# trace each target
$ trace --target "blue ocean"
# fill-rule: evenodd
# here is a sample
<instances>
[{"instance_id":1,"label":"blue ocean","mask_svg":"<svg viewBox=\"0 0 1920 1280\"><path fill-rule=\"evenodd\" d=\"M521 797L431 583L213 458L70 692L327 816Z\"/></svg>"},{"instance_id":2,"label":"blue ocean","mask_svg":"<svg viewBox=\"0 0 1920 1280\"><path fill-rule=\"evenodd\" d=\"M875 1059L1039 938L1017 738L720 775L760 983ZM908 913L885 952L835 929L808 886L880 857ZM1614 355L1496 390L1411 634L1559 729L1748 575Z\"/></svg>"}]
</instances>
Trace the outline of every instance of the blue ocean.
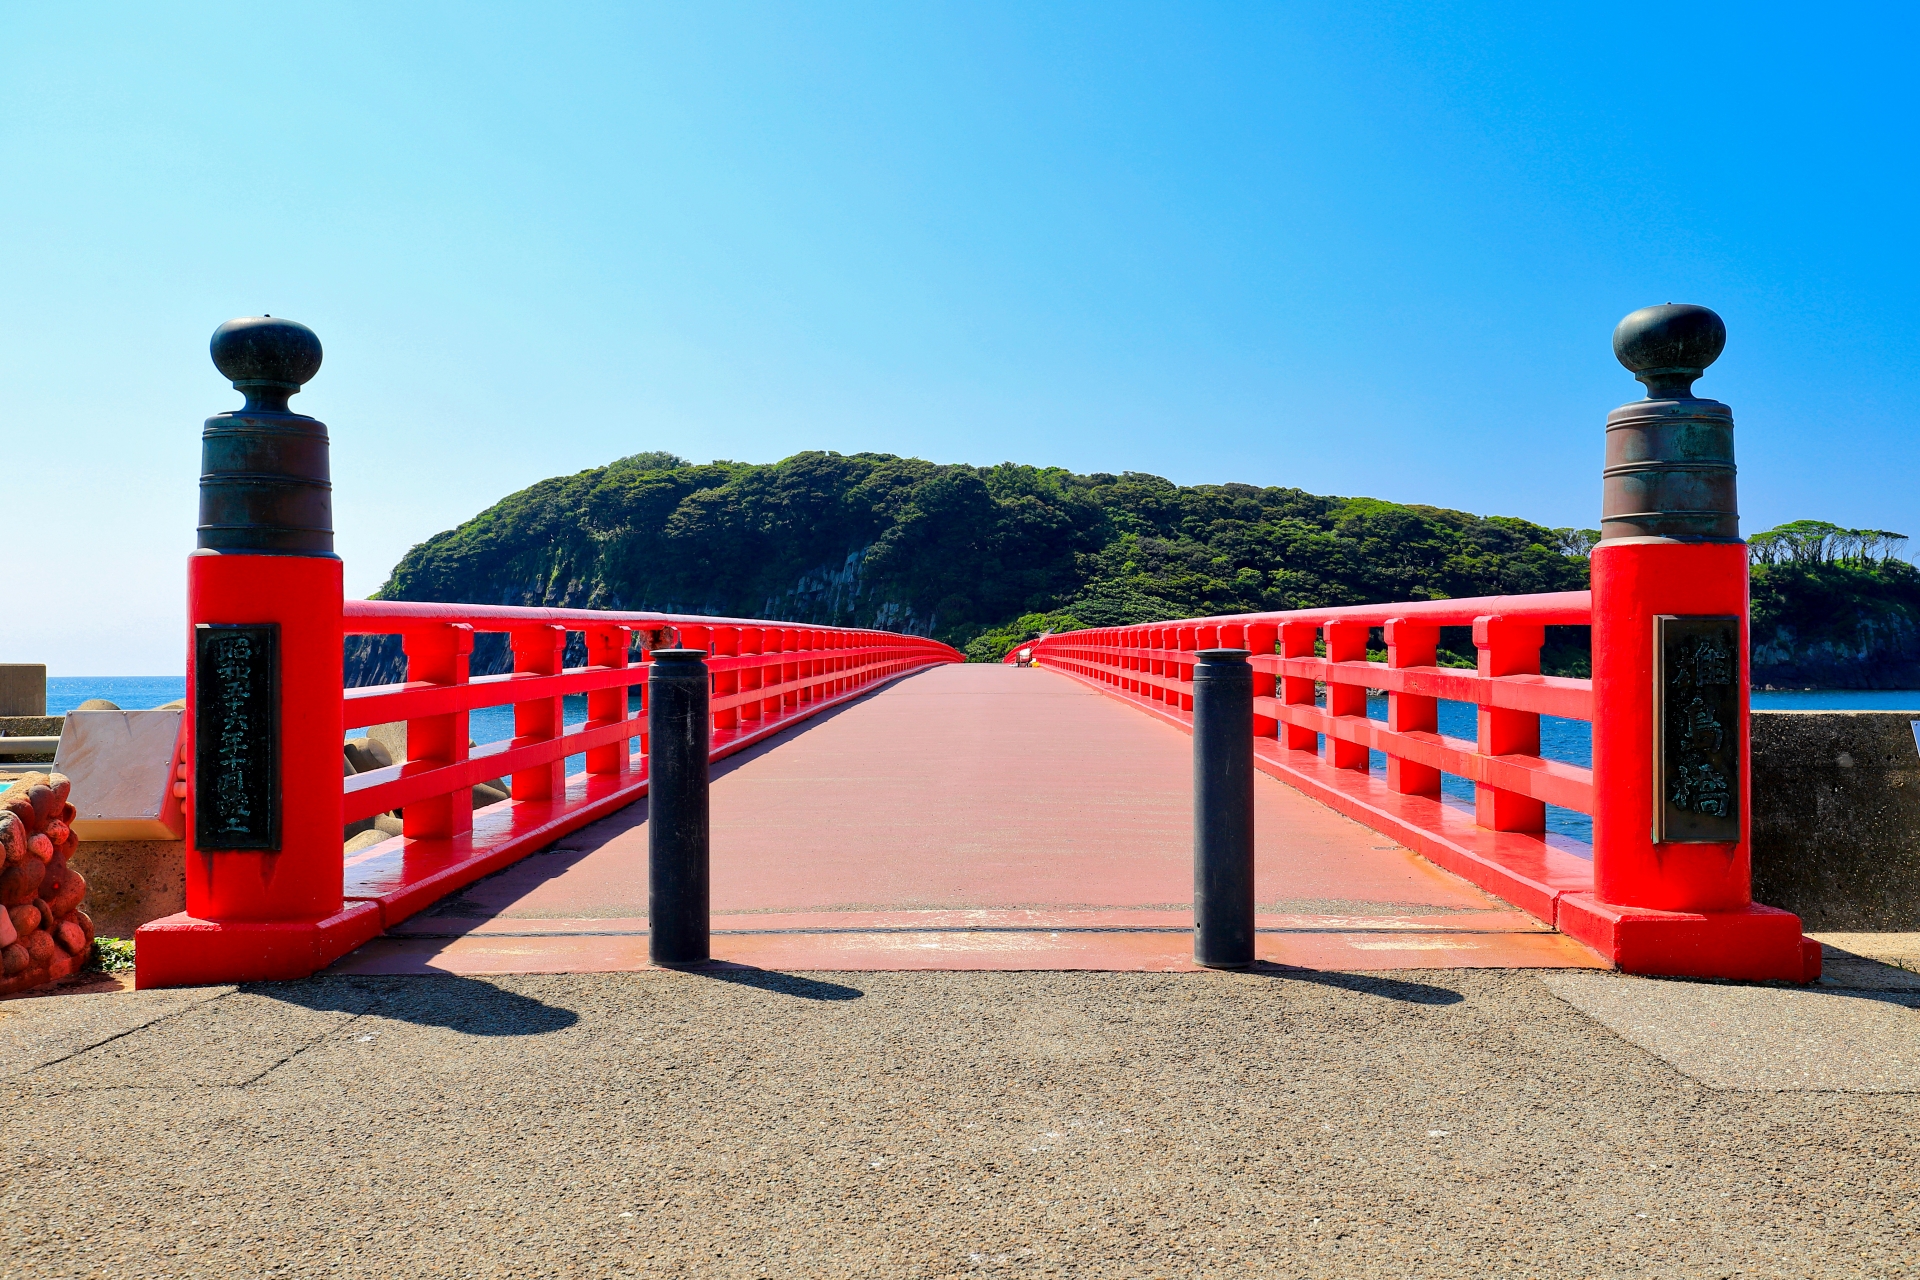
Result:
<instances>
[{"instance_id":1,"label":"blue ocean","mask_svg":"<svg viewBox=\"0 0 1920 1280\"><path fill-rule=\"evenodd\" d=\"M50 677L47 682L48 714L61 716L88 699L106 699L125 709L152 708L184 697L184 677ZM1755 691L1751 703L1757 709L1794 710L1915 710L1920 717L1920 691L1842 690L1809 690L1801 691ZM1542 716L1542 756L1591 768L1591 729L1585 722ZM1593 835L1588 815L1548 806L1548 832L1565 840L1570 851L1585 853ZM504 706L476 710L470 717L471 737L480 744L512 737L512 708ZM1443 700L1439 704L1439 729L1442 734L1472 741L1477 731L1474 705ZM1444 801L1471 811L1474 787L1467 779L1443 773L1442 785ZM586 720L586 696L576 694L565 699L564 719L571 730ZM1385 722L1388 700L1383 693L1368 698L1368 717ZM1372 752L1371 771L1384 779L1387 764L1383 753ZM584 770L584 756L573 756L566 762L569 774Z\"/></svg>"}]
</instances>

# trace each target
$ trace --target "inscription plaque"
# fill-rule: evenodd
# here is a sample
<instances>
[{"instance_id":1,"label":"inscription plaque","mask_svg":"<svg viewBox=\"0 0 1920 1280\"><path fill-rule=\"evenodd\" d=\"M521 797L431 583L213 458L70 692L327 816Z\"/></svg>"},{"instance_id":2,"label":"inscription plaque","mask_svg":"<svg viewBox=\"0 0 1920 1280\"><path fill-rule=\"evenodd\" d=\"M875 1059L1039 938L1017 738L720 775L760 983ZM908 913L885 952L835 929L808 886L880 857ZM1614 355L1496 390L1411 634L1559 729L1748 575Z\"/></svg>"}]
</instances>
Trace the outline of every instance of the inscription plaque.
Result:
<instances>
[{"instance_id":1,"label":"inscription plaque","mask_svg":"<svg viewBox=\"0 0 1920 1280\"><path fill-rule=\"evenodd\" d=\"M1739 782L1745 736L1740 719L1739 618L1660 615L1655 617L1655 796L1653 838L1656 843L1734 843L1740 838Z\"/></svg>"},{"instance_id":2,"label":"inscription plaque","mask_svg":"<svg viewBox=\"0 0 1920 1280\"><path fill-rule=\"evenodd\" d=\"M202 851L277 850L280 846L280 789L278 747L278 624L198 624L195 629L194 798L196 847Z\"/></svg>"}]
</instances>

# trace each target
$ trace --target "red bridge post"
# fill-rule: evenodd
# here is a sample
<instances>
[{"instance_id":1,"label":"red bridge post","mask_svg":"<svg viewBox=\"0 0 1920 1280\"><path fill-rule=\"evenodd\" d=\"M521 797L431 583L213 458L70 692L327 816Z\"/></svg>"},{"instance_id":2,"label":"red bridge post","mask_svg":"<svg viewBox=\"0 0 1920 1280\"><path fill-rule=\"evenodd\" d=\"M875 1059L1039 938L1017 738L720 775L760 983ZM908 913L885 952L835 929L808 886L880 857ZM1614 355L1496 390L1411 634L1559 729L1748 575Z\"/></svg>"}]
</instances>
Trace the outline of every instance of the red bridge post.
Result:
<instances>
[{"instance_id":1,"label":"red bridge post","mask_svg":"<svg viewBox=\"0 0 1920 1280\"><path fill-rule=\"evenodd\" d=\"M1671 304L1633 312L1614 331L1614 353L1647 389L1647 397L1609 414L1601 540L1592 553L1594 892L1562 897L1558 925L1630 971L1683 976L1809 981L1819 973L1819 945L1802 938L1798 917L1751 901L1747 553L1739 534L1731 411L1722 403L1693 396L1692 385L1725 346L1725 325L1707 308Z\"/></svg>"},{"instance_id":2,"label":"red bridge post","mask_svg":"<svg viewBox=\"0 0 1920 1280\"><path fill-rule=\"evenodd\" d=\"M1312 622L1283 622L1278 627L1282 657L1313 659L1317 628ZM1284 675L1281 679L1283 705L1311 707L1315 704L1315 679L1311 676ZM1283 744L1287 749L1318 753L1318 733L1310 726L1287 723L1282 730Z\"/></svg>"},{"instance_id":3,"label":"red bridge post","mask_svg":"<svg viewBox=\"0 0 1920 1280\"><path fill-rule=\"evenodd\" d=\"M1384 636L1390 668L1424 667L1436 664L1439 627L1395 617L1384 624ZM1398 692L1388 692L1388 726L1391 731L1438 734L1438 698ZM1387 761L1388 789L1401 794L1439 796L1442 786L1440 769L1390 754Z\"/></svg>"},{"instance_id":4,"label":"red bridge post","mask_svg":"<svg viewBox=\"0 0 1920 1280\"><path fill-rule=\"evenodd\" d=\"M1363 663L1367 660L1366 646L1370 629L1366 622L1334 621L1323 626L1327 661ZM1327 682L1327 715L1334 717L1349 717L1362 721L1366 720L1366 691L1364 685L1338 682L1330 678ZM1340 739L1329 732L1327 742L1327 760L1333 767L1365 773L1369 767L1370 754L1367 745Z\"/></svg>"},{"instance_id":5,"label":"red bridge post","mask_svg":"<svg viewBox=\"0 0 1920 1280\"><path fill-rule=\"evenodd\" d=\"M1278 628L1274 623L1249 623L1241 628L1244 645L1254 657L1272 657L1276 651ZM1256 666L1253 676L1253 695L1256 700L1274 698L1276 691L1276 676ZM1254 737L1272 738L1278 735L1280 723L1277 719L1255 713L1253 721Z\"/></svg>"},{"instance_id":6,"label":"red bridge post","mask_svg":"<svg viewBox=\"0 0 1920 1280\"><path fill-rule=\"evenodd\" d=\"M1538 623L1486 615L1475 619L1473 633L1479 675L1489 677L1540 674L1544 627ZM1478 750L1489 757L1512 754L1533 757L1540 755L1540 721L1538 713L1483 705L1477 708ZM1493 831L1544 832L1547 824L1543 801L1484 783L1475 783L1476 823Z\"/></svg>"},{"instance_id":7,"label":"red bridge post","mask_svg":"<svg viewBox=\"0 0 1920 1280\"><path fill-rule=\"evenodd\" d=\"M407 679L457 687L469 682L474 631L469 624L452 624L410 633L403 637ZM452 765L469 759L469 713L464 710L407 721L407 755L410 760ZM472 832L472 805L447 795L406 804L402 817L404 834L411 838L456 838Z\"/></svg>"},{"instance_id":8,"label":"red bridge post","mask_svg":"<svg viewBox=\"0 0 1920 1280\"><path fill-rule=\"evenodd\" d=\"M540 624L516 628L509 634L514 673L550 676L560 674L564 666L566 627L555 624ZM510 745L517 747L559 739L564 734L564 697L550 696L513 703L514 736ZM565 759L556 759L514 771L511 777L511 795L516 802L559 799L565 796Z\"/></svg>"},{"instance_id":9,"label":"red bridge post","mask_svg":"<svg viewBox=\"0 0 1920 1280\"><path fill-rule=\"evenodd\" d=\"M343 595L341 563L333 551L326 424L289 410L287 400L319 370L323 349L311 329L287 320L252 316L217 328L209 348L215 365L247 399L243 407L205 421L197 548L188 561L186 912L142 926L136 936L136 983L141 987L305 976L338 937L366 938L378 931L378 912L370 903L344 908L342 857Z\"/></svg>"},{"instance_id":10,"label":"red bridge post","mask_svg":"<svg viewBox=\"0 0 1920 1280\"><path fill-rule=\"evenodd\" d=\"M588 629L585 634L588 666L622 669L629 667L633 630L627 626L607 626ZM597 727L619 724L629 718L630 700L629 686L590 691L587 695L587 727ZM631 743L624 738L586 751L586 772L595 775L624 775L631 767Z\"/></svg>"}]
</instances>

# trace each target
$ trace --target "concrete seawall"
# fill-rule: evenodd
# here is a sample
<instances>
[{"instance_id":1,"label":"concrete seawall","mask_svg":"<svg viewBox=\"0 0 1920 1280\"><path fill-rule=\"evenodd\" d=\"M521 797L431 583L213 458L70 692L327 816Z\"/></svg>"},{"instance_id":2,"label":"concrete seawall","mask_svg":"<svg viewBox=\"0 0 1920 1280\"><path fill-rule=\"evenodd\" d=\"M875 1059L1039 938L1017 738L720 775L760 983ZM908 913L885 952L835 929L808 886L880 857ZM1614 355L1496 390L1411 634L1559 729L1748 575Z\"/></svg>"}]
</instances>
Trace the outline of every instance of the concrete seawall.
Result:
<instances>
[{"instance_id":1,"label":"concrete seawall","mask_svg":"<svg viewBox=\"0 0 1920 1280\"><path fill-rule=\"evenodd\" d=\"M1754 711L1752 717L1753 803L1753 888L1755 900L1799 913L1808 930L1900 931L1920 929L1920 749L1915 736L1920 707L1912 711Z\"/></svg>"}]
</instances>

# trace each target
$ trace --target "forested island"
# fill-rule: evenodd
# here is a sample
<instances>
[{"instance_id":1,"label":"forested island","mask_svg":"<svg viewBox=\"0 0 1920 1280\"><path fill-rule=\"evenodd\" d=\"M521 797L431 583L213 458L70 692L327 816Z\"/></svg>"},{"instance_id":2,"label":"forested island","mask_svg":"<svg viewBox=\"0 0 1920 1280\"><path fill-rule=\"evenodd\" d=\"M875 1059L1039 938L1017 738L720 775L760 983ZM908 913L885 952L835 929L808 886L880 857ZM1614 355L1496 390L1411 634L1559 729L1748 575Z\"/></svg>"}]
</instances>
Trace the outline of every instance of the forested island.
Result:
<instances>
[{"instance_id":1,"label":"forested island","mask_svg":"<svg viewBox=\"0 0 1920 1280\"><path fill-rule=\"evenodd\" d=\"M1244 484L1182 486L1146 473L1082 474L1012 463L982 468L880 454L802 453L773 464L693 463L656 451L533 485L408 551L375 598L695 613L874 627L934 636L985 662L1039 633L1228 612L1583 589L1593 532L1548 528L1522 519ZM1812 543L1755 539L1776 561L1754 569L1755 683L1881 685L1868 668L1915 661L1920 584L1911 565L1862 536ZM397 644L363 641L349 647L350 683L399 678ZM1584 629L1554 628L1545 657L1549 671L1587 674ZM1448 631L1443 661L1471 662L1470 637ZM475 670L505 669L505 653L480 648Z\"/></svg>"}]
</instances>

